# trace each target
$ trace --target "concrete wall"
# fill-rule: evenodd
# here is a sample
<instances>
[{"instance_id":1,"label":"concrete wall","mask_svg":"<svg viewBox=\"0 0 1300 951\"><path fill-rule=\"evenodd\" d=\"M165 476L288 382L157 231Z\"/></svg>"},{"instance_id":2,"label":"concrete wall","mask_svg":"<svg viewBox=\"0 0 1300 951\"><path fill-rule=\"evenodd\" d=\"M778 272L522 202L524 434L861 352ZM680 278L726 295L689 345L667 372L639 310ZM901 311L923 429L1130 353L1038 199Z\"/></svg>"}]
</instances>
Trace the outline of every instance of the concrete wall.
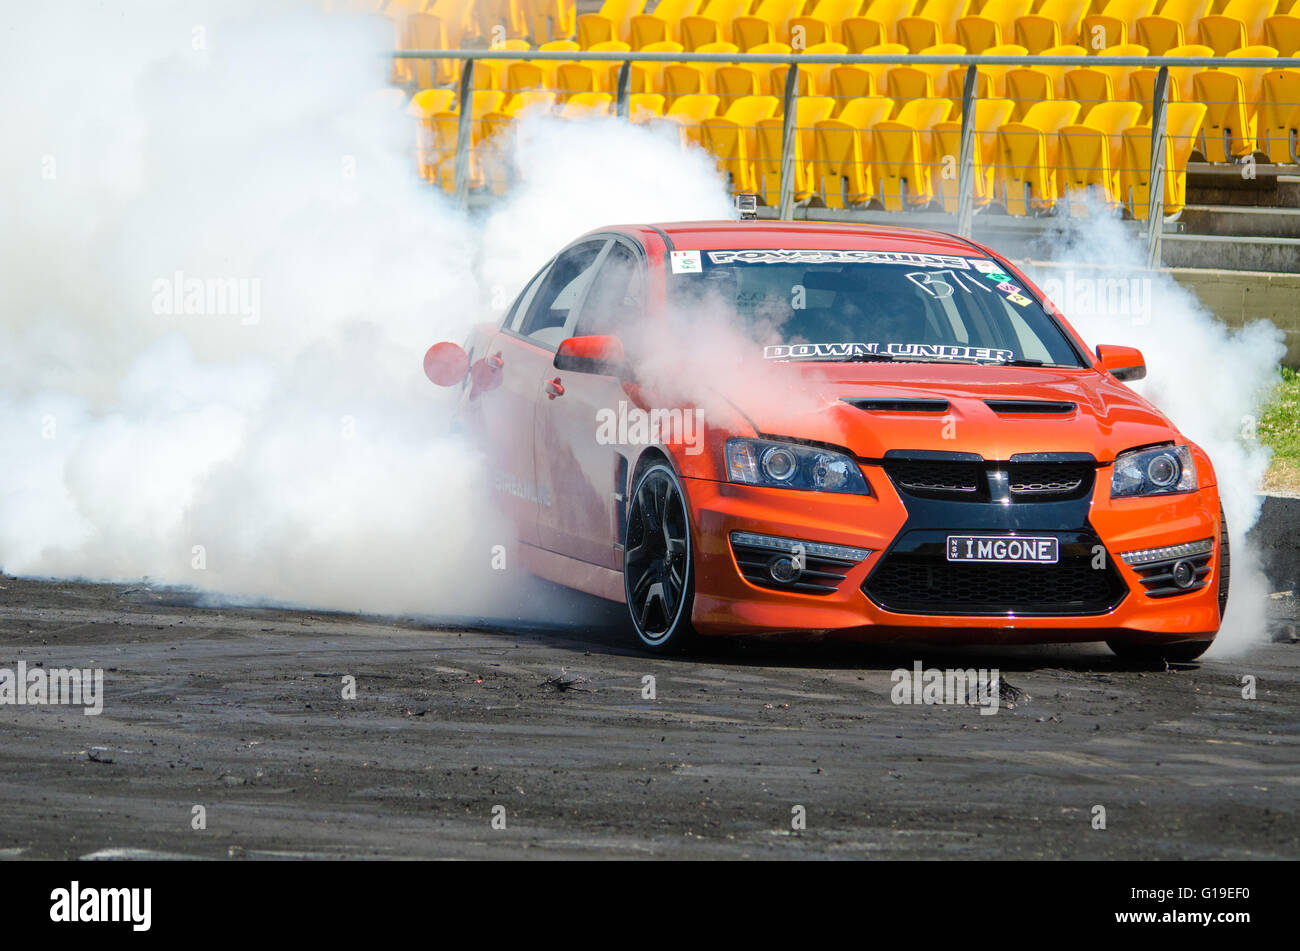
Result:
<instances>
[{"instance_id":1,"label":"concrete wall","mask_svg":"<svg viewBox=\"0 0 1300 951\"><path fill-rule=\"evenodd\" d=\"M1284 362L1290 367L1300 367L1300 274L1179 268L1168 271L1180 284L1194 292L1207 309L1230 326L1237 327L1256 319L1268 319L1285 332L1288 349Z\"/></svg>"}]
</instances>

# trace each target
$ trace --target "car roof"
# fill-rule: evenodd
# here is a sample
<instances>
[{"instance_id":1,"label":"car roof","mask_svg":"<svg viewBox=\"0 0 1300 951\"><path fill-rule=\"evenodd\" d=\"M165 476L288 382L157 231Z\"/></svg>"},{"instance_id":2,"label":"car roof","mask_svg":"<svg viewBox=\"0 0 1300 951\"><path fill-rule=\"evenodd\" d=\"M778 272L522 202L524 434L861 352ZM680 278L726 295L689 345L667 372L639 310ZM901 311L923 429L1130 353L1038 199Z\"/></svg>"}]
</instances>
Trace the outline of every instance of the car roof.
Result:
<instances>
[{"instance_id":1,"label":"car roof","mask_svg":"<svg viewBox=\"0 0 1300 951\"><path fill-rule=\"evenodd\" d=\"M966 255L982 255L986 253L981 247L950 234L903 227L842 223L745 220L702 221L660 223L649 226L667 234L676 250L738 249L763 248L862 250L889 250Z\"/></svg>"}]
</instances>

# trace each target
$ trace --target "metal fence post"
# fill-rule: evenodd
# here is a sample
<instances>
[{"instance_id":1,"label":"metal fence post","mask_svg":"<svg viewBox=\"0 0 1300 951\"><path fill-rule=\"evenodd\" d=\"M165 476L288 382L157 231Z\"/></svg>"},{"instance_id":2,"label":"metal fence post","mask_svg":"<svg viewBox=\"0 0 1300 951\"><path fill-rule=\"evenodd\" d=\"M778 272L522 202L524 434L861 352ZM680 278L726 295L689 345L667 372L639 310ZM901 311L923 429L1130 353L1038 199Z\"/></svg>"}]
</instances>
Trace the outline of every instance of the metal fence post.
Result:
<instances>
[{"instance_id":1,"label":"metal fence post","mask_svg":"<svg viewBox=\"0 0 1300 951\"><path fill-rule=\"evenodd\" d=\"M625 120L629 118L630 104L630 81L631 59L622 61L618 73L616 87L616 117Z\"/></svg>"},{"instance_id":2,"label":"metal fence post","mask_svg":"<svg viewBox=\"0 0 1300 951\"><path fill-rule=\"evenodd\" d=\"M462 71L459 92L459 109L456 151L454 158L454 175L455 197L458 202L464 204L468 201L469 181L469 167L473 118L473 77L475 60L471 58L465 61Z\"/></svg>"},{"instance_id":3,"label":"metal fence post","mask_svg":"<svg viewBox=\"0 0 1300 951\"><path fill-rule=\"evenodd\" d=\"M1161 243L1163 226L1163 211L1166 168L1166 113L1168 74L1168 66L1161 66L1156 79L1153 98L1151 148L1148 182L1149 191L1148 210L1148 269L1158 269L1162 263Z\"/></svg>"},{"instance_id":4,"label":"metal fence post","mask_svg":"<svg viewBox=\"0 0 1300 951\"><path fill-rule=\"evenodd\" d=\"M799 66L792 62L787 71L784 95L783 127L779 200L779 216L781 220L788 220L792 218L794 200L795 156L795 137L797 133L797 114Z\"/></svg>"},{"instance_id":5,"label":"metal fence post","mask_svg":"<svg viewBox=\"0 0 1300 951\"><path fill-rule=\"evenodd\" d=\"M977 67L973 64L967 67L964 80L958 177L957 222L957 231L960 236L967 238L971 236L972 226L974 193L974 157L976 126Z\"/></svg>"}]
</instances>

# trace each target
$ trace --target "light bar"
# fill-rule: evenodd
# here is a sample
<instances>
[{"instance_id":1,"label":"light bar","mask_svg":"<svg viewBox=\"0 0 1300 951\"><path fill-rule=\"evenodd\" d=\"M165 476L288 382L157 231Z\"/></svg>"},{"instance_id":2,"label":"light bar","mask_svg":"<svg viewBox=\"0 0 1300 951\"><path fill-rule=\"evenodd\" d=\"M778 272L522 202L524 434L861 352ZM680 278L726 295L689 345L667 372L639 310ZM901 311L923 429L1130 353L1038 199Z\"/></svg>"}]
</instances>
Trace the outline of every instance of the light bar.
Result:
<instances>
[{"instance_id":1,"label":"light bar","mask_svg":"<svg viewBox=\"0 0 1300 951\"><path fill-rule=\"evenodd\" d=\"M1199 541L1184 543L1166 547L1138 550L1121 554L1121 557L1128 566L1135 567L1163 561L1190 557L1207 553L1213 551L1213 539L1205 539Z\"/></svg>"},{"instance_id":2,"label":"light bar","mask_svg":"<svg viewBox=\"0 0 1300 951\"><path fill-rule=\"evenodd\" d=\"M805 556L830 558L861 563L872 554L871 550L784 538L745 532L731 532L730 537L732 544L741 545L789 553L793 553L801 547Z\"/></svg>"}]
</instances>

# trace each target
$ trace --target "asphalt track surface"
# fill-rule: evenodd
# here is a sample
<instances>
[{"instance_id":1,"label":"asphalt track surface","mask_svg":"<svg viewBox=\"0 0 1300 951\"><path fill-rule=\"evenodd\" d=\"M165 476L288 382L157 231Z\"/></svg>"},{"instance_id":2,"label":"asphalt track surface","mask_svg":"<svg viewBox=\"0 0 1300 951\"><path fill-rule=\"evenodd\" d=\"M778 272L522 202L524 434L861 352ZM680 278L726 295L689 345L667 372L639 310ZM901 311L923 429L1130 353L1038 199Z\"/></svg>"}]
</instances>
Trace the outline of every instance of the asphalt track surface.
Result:
<instances>
[{"instance_id":1,"label":"asphalt track surface","mask_svg":"<svg viewBox=\"0 0 1300 951\"><path fill-rule=\"evenodd\" d=\"M1300 648L1285 636L1295 631L1295 603L1274 602L1273 640L1242 657L1158 669L1120 663L1101 646L924 652L818 644L723 644L704 657L664 660L634 650L616 614L578 628L543 628L199 606L191 596L136 586L0 579L0 666L99 667L105 670L104 713L90 717L73 707L0 705L0 857L386 858L637 857L700 858L1297 858L1300 850ZM916 660L928 667L999 667L1008 703L989 716L970 706L894 705L890 673ZM1241 696L1244 675L1256 677L1256 699ZM356 678L356 700L342 698L344 676ZM655 677L655 699L643 697L645 676ZM195 806L203 806L206 828L194 829ZM1094 828L1097 805L1105 808L1105 829ZM791 827L801 805L807 828Z\"/></svg>"}]
</instances>

